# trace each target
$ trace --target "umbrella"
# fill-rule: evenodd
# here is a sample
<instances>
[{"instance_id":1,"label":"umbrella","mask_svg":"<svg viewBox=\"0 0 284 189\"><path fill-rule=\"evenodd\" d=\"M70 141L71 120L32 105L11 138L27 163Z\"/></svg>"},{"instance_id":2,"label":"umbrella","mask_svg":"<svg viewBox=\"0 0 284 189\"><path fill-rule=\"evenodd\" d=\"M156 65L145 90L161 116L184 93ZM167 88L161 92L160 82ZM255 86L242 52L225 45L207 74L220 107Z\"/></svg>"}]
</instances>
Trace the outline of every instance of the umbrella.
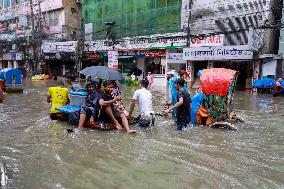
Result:
<instances>
[{"instance_id":1,"label":"umbrella","mask_svg":"<svg viewBox=\"0 0 284 189\"><path fill-rule=\"evenodd\" d=\"M99 78L107 80L122 80L124 78L122 73L121 73L118 71L112 69L108 67L102 66L90 66L92 67L88 67L80 71L81 74L88 76Z\"/></svg>"},{"instance_id":2,"label":"umbrella","mask_svg":"<svg viewBox=\"0 0 284 189\"><path fill-rule=\"evenodd\" d=\"M135 68L131 70L128 75L130 75L134 74L136 76L140 76L142 74L142 70L138 69L139 68Z\"/></svg>"}]
</instances>

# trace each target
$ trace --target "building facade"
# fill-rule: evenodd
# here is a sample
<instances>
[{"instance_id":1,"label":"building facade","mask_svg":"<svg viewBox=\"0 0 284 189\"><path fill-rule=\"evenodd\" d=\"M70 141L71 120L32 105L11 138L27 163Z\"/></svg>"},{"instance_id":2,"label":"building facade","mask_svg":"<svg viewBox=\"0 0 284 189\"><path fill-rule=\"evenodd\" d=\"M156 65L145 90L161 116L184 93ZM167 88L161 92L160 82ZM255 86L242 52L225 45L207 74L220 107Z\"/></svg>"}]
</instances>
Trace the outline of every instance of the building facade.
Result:
<instances>
[{"instance_id":1,"label":"building facade","mask_svg":"<svg viewBox=\"0 0 284 189\"><path fill-rule=\"evenodd\" d=\"M230 68L239 71L238 88L243 89L251 89L253 80L259 79L262 77L277 77L276 68L279 63L277 53L278 49L279 29L277 25L282 14L282 2L277 0L255 1L257 0L242 0L236 1L230 0L226 1L212 0L196 0L192 5L192 12L190 20L191 48L185 49L184 54L190 62L190 66L193 77L196 78L199 70L212 67L221 67ZM272 69L273 66L273 71L267 73L267 68ZM214 41L214 36L221 40Z\"/></svg>"},{"instance_id":2,"label":"building facade","mask_svg":"<svg viewBox=\"0 0 284 189\"><path fill-rule=\"evenodd\" d=\"M1 44L0 49L0 68L9 67L23 67L27 66L27 62L31 62L31 59L34 59L34 53L38 53L39 61L45 57L41 52L41 44L45 41L62 41L77 40L80 31L81 13L81 4L73 0L59 0L55 1L51 0L23 0L19 1L13 0L0 0L0 40ZM32 47L38 46L38 50L32 51Z\"/></svg>"},{"instance_id":3,"label":"building facade","mask_svg":"<svg viewBox=\"0 0 284 189\"><path fill-rule=\"evenodd\" d=\"M144 75L148 72L156 74L164 74L167 70L166 60L167 54L172 52L182 54L182 48L186 46L186 37L187 19L182 17L182 13L188 6L188 0L145 0L135 1L113 0L107 0L103 1L97 0L91 0L87 1L83 1L82 12L86 24L85 31L87 41L85 43L86 56L88 57L88 65L92 65L107 64L107 52L113 50L118 51L119 57L118 56L119 69L126 73L137 67L143 71ZM118 42L113 45L108 45L109 36L110 32ZM186 64L183 60L181 65L175 68L186 68ZM108 23L114 24L110 27Z\"/></svg>"}]
</instances>

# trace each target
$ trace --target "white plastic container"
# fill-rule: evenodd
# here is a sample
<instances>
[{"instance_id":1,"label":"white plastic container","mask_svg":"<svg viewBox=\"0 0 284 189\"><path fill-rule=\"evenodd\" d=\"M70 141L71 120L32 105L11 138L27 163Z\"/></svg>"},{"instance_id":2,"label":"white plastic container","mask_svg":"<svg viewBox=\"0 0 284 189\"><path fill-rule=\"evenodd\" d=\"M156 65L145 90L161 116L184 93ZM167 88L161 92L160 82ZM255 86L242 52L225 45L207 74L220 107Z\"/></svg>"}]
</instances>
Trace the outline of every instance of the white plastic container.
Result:
<instances>
[{"instance_id":1,"label":"white plastic container","mask_svg":"<svg viewBox=\"0 0 284 189\"><path fill-rule=\"evenodd\" d=\"M87 92L77 91L79 92L75 91L71 91L69 92L70 104L72 106L76 106L85 107L86 100L87 94Z\"/></svg>"}]
</instances>

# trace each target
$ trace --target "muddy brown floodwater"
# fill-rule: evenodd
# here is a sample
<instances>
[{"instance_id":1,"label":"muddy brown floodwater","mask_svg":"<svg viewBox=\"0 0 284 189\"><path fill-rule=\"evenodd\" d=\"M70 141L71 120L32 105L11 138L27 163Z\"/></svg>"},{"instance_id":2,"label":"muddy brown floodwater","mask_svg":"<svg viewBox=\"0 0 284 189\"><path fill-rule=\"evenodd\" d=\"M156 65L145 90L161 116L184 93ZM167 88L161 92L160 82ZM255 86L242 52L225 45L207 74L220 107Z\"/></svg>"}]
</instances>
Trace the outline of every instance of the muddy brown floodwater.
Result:
<instances>
[{"instance_id":1,"label":"muddy brown floodwater","mask_svg":"<svg viewBox=\"0 0 284 189\"><path fill-rule=\"evenodd\" d=\"M66 189L80 188L85 189L103 188L128 189L143 189L207 188L284 188L284 101L283 97L274 98L270 95L253 95L238 91L235 96L234 107L245 122L237 125L240 128L238 132L224 130L210 129L195 127L187 131L179 132L171 128L172 122L170 118L156 117L156 127L149 129L136 128L139 134L133 136L116 131L110 131L104 132L89 130L79 135L66 133L66 128L72 127L64 123L50 120L48 116L49 106L46 102L47 88L53 84L49 81L39 81L35 82L26 82L24 94L7 94L4 103L0 105L0 162L5 163L7 167L9 182L5 188L24 188L31 189L35 188ZM166 89L154 88L154 97L155 111L162 111L160 104L164 99ZM124 88L125 102L129 110L129 104L134 88Z\"/></svg>"}]
</instances>

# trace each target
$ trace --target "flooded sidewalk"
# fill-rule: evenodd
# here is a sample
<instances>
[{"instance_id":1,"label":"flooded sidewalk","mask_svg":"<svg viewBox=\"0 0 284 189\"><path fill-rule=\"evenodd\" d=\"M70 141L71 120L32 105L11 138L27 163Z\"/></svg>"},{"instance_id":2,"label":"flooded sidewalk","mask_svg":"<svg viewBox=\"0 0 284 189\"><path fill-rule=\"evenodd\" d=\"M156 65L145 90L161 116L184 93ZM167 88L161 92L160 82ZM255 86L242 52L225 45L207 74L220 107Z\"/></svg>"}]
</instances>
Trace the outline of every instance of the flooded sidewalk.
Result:
<instances>
[{"instance_id":1,"label":"flooded sidewalk","mask_svg":"<svg viewBox=\"0 0 284 189\"><path fill-rule=\"evenodd\" d=\"M67 133L66 129L72 127L66 123L50 120L48 116L50 105L46 103L47 88L53 85L53 81L26 81L24 94L7 94L4 103L0 105L0 162L5 163L8 177L8 184L5 188L27 188L31 189L46 188L50 189L77 188L87 189L100 188L132 189L159 188L167 189L184 188L284 188L284 125L284 98L260 94L255 95L243 92L235 92L234 107L238 114L246 122L237 124L239 131L231 131L196 127L184 132L177 131L172 128L173 122L170 118L156 117L155 127L149 129L135 128L139 132L133 137L115 130L102 132L95 130L87 130L80 135ZM154 110L159 113L164 108L159 104L164 101L166 88L159 85L154 85L153 92ZM122 87L125 100L126 110L129 110L131 99L135 88Z\"/></svg>"}]
</instances>

